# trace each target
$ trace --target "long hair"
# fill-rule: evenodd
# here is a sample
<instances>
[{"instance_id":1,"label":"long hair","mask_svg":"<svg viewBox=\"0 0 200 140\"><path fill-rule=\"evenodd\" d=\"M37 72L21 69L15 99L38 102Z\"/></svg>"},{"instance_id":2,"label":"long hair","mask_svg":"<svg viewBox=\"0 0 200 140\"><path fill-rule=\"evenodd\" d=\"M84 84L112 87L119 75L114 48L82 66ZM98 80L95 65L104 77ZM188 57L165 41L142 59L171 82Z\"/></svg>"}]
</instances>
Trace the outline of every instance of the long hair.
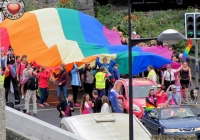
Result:
<instances>
[{"instance_id":1,"label":"long hair","mask_svg":"<svg viewBox=\"0 0 200 140\"><path fill-rule=\"evenodd\" d=\"M64 64L59 65L63 68L63 71L59 71L62 72L67 72L65 64Z\"/></svg>"},{"instance_id":2,"label":"long hair","mask_svg":"<svg viewBox=\"0 0 200 140\"><path fill-rule=\"evenodd\" d=\"M22 62L24 58L27 58L27 55L22 55L21 60Z\"/></svg>"},{"instance_id":3,"label":"long hair","mask_svg":"<svg viewBox=\"0 0 200 140\"><path fill-rule=\"evenodd\" d=\"M82 110L83 112L85 102L86 100L86 98L87 94L89 97L89 94L88 94L87 93L83 95L82 100Z\"/></svg>"},{"instance_id":4,"label":"long hair","mask_svg":"<svg viewBox=\"0 0 200 140\"><path fill-rule=\"evenodd\" d=\"M107 96L103 96L102 99L102 107L104 103L106 103L110 106L108 97Z\"/></svg>"}]
</instances>

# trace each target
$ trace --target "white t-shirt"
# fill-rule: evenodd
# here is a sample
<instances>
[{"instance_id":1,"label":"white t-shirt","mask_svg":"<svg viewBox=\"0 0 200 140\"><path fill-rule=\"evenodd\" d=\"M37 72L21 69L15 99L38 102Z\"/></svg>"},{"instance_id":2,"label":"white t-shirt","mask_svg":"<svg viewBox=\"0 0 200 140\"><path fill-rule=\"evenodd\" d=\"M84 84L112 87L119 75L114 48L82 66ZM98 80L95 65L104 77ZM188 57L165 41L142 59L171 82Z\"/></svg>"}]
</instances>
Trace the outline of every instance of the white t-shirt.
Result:
<instances>
[{"instance_id":1,"label":"white t-shirt","mask_svg":"<svg viewBox=\"0 0 200 140\"><path fill-rule=\"evenodd\" d=\"M169 81L170 81L170 73L171 75L171 81L174 81L175 79L175 74L177 71L173 69L170 71L170 72L166 70L166 72L165 70L163 76L165 77L164 80Z\"/></svg>"},{"instance_id":2,"label":"white t-shirt","mask_svg":"<svg viewBox=\"0 0 200 140\"><path fill-rule=\"evenodd\" d=\"M110 110L110 106L106 103L105 102L101 108L101 113L110 113L111 111Z\"/></svg>"}]
</instances>

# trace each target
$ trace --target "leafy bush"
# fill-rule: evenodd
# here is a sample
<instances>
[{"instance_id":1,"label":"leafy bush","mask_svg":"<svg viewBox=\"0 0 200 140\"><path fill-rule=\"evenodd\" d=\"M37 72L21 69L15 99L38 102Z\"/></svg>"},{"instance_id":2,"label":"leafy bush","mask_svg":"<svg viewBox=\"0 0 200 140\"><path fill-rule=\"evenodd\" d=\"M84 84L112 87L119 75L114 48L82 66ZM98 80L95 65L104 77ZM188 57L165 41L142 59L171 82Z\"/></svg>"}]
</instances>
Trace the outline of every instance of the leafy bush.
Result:
<instances>
[{"instance_id":1,"label":"leafy bush","mask_svg":"<svg viewBox=\"0 0 200 140\"><path fill-rule=\"evenodd\" d=\"M57 7L62 8L74 9L78 9L77 8L76 0L61 0L57 3Z\"/></svg>"},{"instance_id":2,"label":"leafy bush","mask_svg":"<svg viewBox=\"0 0 200 140\"><path fill-rule=\"evenodd\" d=\"M167 29L174 29L178 31L183 34L184 34L184 14L187 12L194 12L194 8L190 7L186 10L173 10L161 11L141 12L133 12L131 15L131 27L132 31L136 31L136 33L140 35L141 38L145 38L156 37L163 31ZM121 11L117 10L117 9L113 10L114 8L106 6L100 6L97 4L95 8L96 15L95 15L98 20L103 23L106 27L111 29L112 27L117 26L119 30L123 32L126 37L128 36L128 14L127 10ZM176 50L180 52L184 52L183 51L186 47L186 41L179 41L177 44L173 45Z\"/></svg>"}]
</instances>

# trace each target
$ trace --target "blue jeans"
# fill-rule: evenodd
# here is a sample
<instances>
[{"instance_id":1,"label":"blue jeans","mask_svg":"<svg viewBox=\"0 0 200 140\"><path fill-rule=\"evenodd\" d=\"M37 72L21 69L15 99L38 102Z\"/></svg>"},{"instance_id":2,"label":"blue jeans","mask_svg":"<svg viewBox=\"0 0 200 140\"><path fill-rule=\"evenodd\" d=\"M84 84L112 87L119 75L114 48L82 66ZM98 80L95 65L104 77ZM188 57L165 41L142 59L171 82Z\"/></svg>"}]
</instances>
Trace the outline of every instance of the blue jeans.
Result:
<instances>
[{"instance_id":1,"label":"blue jeans","mask_svg":"<svg viewBox=\"0 0 200 140\"><path fill-rule=\"evenodd\" d=\"M39 88L40 96L40 102L38 103L43 104L45 101L46 103L49 95L49 91L48 88Z\"/></svg>"},{"instance_id":2,"label":"blue jeans","mask_svg":"<svg viewBox=\"0 0 200 140\"><path fill-rule=\"evenodd\" d=\"M105 97L106 91L105 89L100 89L102 90L97 89L98 93L98 95L101 99L104 95Z\"/></svg>"},{"instance_id":3,"label":"blue jeans","mask_svg":"<svg viewBox=\"0 0 200 140\"><path fill-rule=\"evenodd\" d=\"M64 98L65 100L67 97L67 86L57 86L57 95L60 102L62 101L61 94L61 92L63 92Z\"/></svg>"}]
</instances>

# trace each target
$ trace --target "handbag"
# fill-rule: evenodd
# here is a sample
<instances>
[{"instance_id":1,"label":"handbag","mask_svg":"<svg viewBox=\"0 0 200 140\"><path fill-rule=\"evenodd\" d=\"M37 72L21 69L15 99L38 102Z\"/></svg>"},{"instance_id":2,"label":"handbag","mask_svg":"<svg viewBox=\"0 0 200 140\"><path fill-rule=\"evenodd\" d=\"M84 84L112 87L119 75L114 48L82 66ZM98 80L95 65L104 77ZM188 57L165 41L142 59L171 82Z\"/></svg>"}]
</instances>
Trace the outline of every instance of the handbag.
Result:
<instances>
[{"instance_id":1,"label":"handbag","mask_svg":"<svg viewBox=\"0 0 200 140\"><path fill-rule=\"evenodd\" d=\"M56 80L52 74L50 74L49 82L51 83L55 83L56 81Z\"/></svg>"}]
</instances>

